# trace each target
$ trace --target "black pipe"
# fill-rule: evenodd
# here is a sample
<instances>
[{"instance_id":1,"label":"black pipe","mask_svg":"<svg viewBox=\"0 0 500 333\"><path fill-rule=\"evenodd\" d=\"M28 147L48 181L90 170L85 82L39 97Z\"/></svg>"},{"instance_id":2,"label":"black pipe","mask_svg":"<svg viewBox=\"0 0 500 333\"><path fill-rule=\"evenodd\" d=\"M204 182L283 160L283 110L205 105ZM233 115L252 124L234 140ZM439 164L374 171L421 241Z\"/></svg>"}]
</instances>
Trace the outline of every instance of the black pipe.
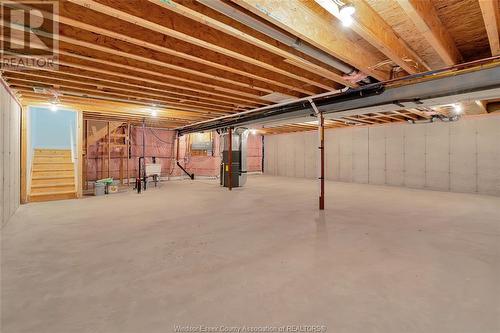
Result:
<instances>
[{"instance_id":1,"label":"black pipe","mask_svg":"<svg viewBox=\"0 0 500 333\"><path fill-rule=\"evenodd\" d=\"M141 174L142 169L141 166L142 166L141 161L145 157L139 157L138 164L138 177L136 177L136 185L137 193L141 193L141 185L142 187Z\"/></svg>"},{"instance_id":2,"label":"black pipe","mask_svg":"<svg viewBox=\"0 0 500 333\"><path fill-rule=\"evenodd\" d=\"M221 119L217 119L199 124L189 125L178 130L178 134L182 135L194 132L207 131L232 126L257 120L261 120L271 117L294 112L310 110L311 115L315 112L312 109L309 101L305 100L294 102L289 104L272 107L241 115L236 114L232 116ZM384 92L385 88L381 82L372 84L348 90L334 95L316 98L314 101L318 108L348 101L355 100L381 94Z\"/></svg>"},{"instance_id":3,"label":"black pipe","mask_svg":"<svg viewBox=\"0 0 500 333\"><path fill-rule=\"evenodd\" d=\"M194 178L194 173L190 174L191 173L188 173L180 164L178 160L176 163L179 168L186 174L190 177L191 180L195 179Z\"/></svg>"}]
</instances>

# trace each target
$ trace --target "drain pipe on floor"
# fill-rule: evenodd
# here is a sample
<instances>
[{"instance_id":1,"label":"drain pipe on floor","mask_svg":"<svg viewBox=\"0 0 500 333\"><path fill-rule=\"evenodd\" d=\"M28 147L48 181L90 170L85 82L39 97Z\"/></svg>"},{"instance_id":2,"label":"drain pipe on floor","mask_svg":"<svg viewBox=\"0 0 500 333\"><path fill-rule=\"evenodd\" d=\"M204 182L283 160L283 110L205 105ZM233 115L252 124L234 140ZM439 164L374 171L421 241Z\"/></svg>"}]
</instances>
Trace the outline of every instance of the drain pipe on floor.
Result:
<instances>
[{"instance_id":1,"label":"drain pipe on floor","mask_svg":"<svg viewBox=\"0 0 500 333\"><path fill-rule=\"evenodd\" d=\"M177 143L176 152L176 164L185 174L189 176L191 180L194 180L194 173L190 174L180 163L179 161L180 137L178 132L177 131L176 138Z\"/></svg>"}]
</instances>

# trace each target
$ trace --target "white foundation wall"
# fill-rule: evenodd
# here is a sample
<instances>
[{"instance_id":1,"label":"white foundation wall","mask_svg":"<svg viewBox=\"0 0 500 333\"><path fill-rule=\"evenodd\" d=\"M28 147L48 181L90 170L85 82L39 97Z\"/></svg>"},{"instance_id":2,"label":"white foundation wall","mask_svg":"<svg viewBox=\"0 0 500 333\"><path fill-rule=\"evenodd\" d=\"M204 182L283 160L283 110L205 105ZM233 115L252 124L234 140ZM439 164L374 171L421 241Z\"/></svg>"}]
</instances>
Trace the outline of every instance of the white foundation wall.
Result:
<instances>
[{"instance_id":1,"label":"white foundation wall","mask_svg":"<svg viewBox=\"0 0 500 333\"><path fill-rule=\"evenodd\" d=\"M326 179L338 181L398 186L445 191L487 194L500 196L500 114L482 116L464 117L459 121L447 123L410 124L406 123L382 125L354 128L331 129L325 131ZM317 178L318 140L317 131L303 132L265 136L264 170L266 174L279 176Z\"/></svg>"},{"instance_id":2,"label":"white foundation wall","mask_svg":"<svg viewBox=\"0 0 500 333\"><path fill-rule=\"evenodd\" d=\"M20 123L21 110L20 107L2 84L0 84L0 148L1 152L0 159L0 226L5 225L18 208L20 201Z\"/></svg>"}]
</instances>

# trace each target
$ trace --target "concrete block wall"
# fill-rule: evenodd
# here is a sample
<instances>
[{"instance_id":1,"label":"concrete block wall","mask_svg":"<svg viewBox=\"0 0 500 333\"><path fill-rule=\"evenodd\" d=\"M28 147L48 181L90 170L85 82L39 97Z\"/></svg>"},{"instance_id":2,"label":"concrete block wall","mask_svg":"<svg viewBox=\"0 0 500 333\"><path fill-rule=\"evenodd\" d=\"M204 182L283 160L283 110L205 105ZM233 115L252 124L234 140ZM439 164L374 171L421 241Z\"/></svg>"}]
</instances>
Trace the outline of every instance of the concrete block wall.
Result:
<instances>
[{"instance_id":1,"label":"concrete block wall","mask_svg":"<svg viewBox=\"0 0 500 333\"><path fill-rule=\"evenodd\" d=\"M20 201L20 121L21 111L20 107L9 93L3 82L0 82L0 172L0 226L5 225L18 208Z\"/></svg>"},{"instance_id":2,"label":"concrete block wall","mask_svg":"<svg viewBox=\"0 0 500 333\"><path fill-rule=\"evenodd\" d=\"M445 191L500 195L500 113L491 115L464 117L459 122L445 123L441 122L415 125L405 123L326 130L325 134L326 179L338 181L397 186ZM281 176L313 178L317 178L317 131L304 132L265 136L265 146L264 169L266 174Z\"/></svg>"}]
</instances>

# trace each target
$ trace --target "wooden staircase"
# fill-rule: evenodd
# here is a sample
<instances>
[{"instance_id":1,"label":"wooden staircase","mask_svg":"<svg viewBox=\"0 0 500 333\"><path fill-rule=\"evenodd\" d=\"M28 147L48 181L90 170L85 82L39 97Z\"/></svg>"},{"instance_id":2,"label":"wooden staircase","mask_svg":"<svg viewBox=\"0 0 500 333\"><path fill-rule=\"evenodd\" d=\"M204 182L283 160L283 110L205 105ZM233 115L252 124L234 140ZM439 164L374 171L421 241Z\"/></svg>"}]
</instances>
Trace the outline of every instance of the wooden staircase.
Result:
<instances>
[{"instance_id":1,"label":"wooden staircase","mask_svg":"<svg viewBox=\"0 0 500 333\"><path fill-rule=\"evenodd\" d=\"M76 198L75 173L74 164L71 157L71 150L47 149L35 149L32 161L31 176L31 183L29 197L29 202L70 199Z\"/></svg>"}]
</instances>

